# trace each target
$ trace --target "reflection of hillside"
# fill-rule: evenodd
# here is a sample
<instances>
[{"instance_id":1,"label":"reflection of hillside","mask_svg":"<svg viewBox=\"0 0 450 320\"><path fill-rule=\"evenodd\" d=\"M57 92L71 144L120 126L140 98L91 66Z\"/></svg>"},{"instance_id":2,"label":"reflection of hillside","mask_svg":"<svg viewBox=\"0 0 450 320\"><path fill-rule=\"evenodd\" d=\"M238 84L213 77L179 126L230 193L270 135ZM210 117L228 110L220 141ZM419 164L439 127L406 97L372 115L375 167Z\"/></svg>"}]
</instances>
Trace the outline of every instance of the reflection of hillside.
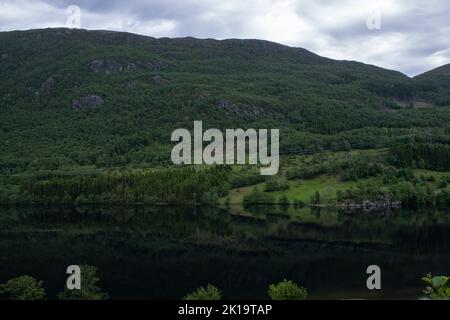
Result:
<instances>
[{"instance_id":1,"label":"reflection of hillside","mask_svg":"<svg viewBox=\"0 0 450 320\"><path fill-rule=\"evenodd\" d=\"M141 238L141 245L150 246L154 245L155 241L167 239L180 245L192 243L206 245L229 246L248 250L252 246L245 241L263 241L266 245L270 243L269 239L285 241L320 241L326 243L371 244L412 250L429 249L440 251L450 249L450 215L437 211L409 212L400 211L390 216L363 215L339 213L335 210L317 209L308 208L289 212L279 212L276 207L267 207L263 210L251 212L236 207L226 210L217 208L195 207L167 207L151 206L149 207L115 207L103 208L99 207L63 208L52 207L20 208L3 208L0 222L2 235L25 234L34 235L52 233L62 236L75 236L104 234L110 236Z\"/></svg>"},{"instance_id":2,"label":"reflection of hillside","mask_svg":"<svg viewBox=\"0 0 450 320\"><path fill-rule=\"evenodd\" d=\"M427 272L441 274L450 268L450 229L447 216L437 212L404 213L388 218L364 216L349 216L326 211L290 213L279 215L274 211L254 218L250 215L232 215L222 209L177 207L93 208L41 208L2 208L0 236L0 282L26 273L43 280L50 294L60 291L65 280L65 267L74 263L94 265L98 267L102 287L114 298L179 298L191 289L207 283L213 283L223 289L225 296L235 298L265 298L267 285L284 277L303 283L310 291L312 297L333 297L337 298L368 297L357 290L365 280L365 267L376 262L385 270L383 297L399 297L396 290L407 290L407 297L417 297L421 291L420 277Z\"/></svg>"}]
</instances>

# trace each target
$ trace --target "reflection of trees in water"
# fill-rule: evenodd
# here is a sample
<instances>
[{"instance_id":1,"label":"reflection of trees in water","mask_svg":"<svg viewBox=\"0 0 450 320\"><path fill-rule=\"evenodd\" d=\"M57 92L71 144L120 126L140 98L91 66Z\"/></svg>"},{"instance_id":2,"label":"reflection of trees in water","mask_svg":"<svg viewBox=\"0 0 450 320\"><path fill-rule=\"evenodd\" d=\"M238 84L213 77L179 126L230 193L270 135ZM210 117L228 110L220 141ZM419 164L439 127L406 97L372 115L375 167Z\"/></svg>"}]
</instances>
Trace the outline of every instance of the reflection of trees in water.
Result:
<instances>
[{"instance_id":1,"label":"reflection of trees in water","mask_svg":"<svg viewBox=\"0 0 450 320\"><path fill-rule=\"evenodd\" d=\"M59 292L65 280L66 265L77 263L98 266L101 287L113 297L179 298L196 287L213 282L223 290L224 297L243 298L266 297L266 286L285 277L300 283L311 289L312 298L317 290L332 292L345 292L346 288L360 287L365 280L365 268L376 261L385 271L382 275L387 288L417 284L421 288L420 276L427 272L442 274L450 267L449 240L449 224L444 223L448 218L436 212L406 213L388 218L384 217L337 214L323 209L302 211L301 217L291 213L281 214L274 208L266 215L260 215L256 218L246 215L236 216L217 208L158 207L108 208L42 208L3 209L2 220L0 251L4 257L0 271L0 282L24 274L32 275L48 284L50 292Z\"/></svg>"},{"instance_id":2,"label":"reflection of trees in water","mask_svg":"<svg viewBox=\"0 0 450 320\"><path fill-rule=\"evenodd\" d=\"M67 232L71 234L101 234L135 233L134 237L139 237L139 232L149 237L165 238L188 243L192 240L199 244L235 244L238 245L247 239L258 239L263 240L269 238L297 241L302 240L314 240L328 242L370 243L389 245L410 250L447 250L450 246L450 215L436 210L413 212L400 211L396 214L389 216L381 214L348 213L317 207L301 209L297 212L283 210L278 206L255 206L246 209L249 214L241 215L231 215L227 210L214 207L191 207L138 206L134 207L67 207L1 208L0 230L11 232Z\"/></svg>"}]
</instances>

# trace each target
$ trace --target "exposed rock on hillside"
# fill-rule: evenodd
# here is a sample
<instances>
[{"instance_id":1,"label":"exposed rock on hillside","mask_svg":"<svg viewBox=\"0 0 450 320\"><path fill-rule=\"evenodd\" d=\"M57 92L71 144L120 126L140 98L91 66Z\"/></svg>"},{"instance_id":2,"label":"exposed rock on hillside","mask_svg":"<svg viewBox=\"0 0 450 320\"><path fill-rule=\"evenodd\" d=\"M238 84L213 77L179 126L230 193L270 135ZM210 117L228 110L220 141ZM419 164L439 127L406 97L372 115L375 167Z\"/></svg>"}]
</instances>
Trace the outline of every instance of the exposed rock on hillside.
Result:
<instances>
[{"instance_id":1,"label":"exposed rock on hillside","mask_svg":"<svg viewBox=\"0 0 450 320\"><path fill-rule=\"evenodd\" d=\"M127 81L127 88L130 89L134 89L139 85L139 81L132 79L131 79Z\"/></svg>"},{"instance_id":2,"label":"exposed rock on hillside","mask_svg":"<svg viewBox=\"0 0 450 320\"><path fill-rule=\"evenodd\" d=\"M169 80L159 75L157 75L152 77L152 81L157 83L160 84L168 83L169 81Z\"/></svg>"},{"instance_id":3,"label":"exposed rock on hillside","mask_svg":"<svg viewBox=\"0 0 450 320\"><path fill-rule=\"evenodd\" d=\"M54 75L52 75L44 81L36 92L35 91L36 95L44 95L49 94L51 90L55 87L56 83L56 76Z\"/></svg>"},{"instance_id":4,"label":"exposed rock on hillside","mask_svg":"<svg viewBox=\"0 0 450 320\"><path fill-rule=\"evenodd\" d=\"M153 71L159 71L165 68L167 66L163 63L157 62L156 63L150 62L144 62L140 61L132 62L121 62L114 60L103 60L97 59L89 62L88 66L90 70L94 73L113 74L120 73L126 71L134 71L140 69L147 69Z\"/></svg>"},{"instance_id":5,"label":"exposed rock on hillside","mask_svg":"<svg viewBox=\"0 0 450 320\"><path fill-rule=\"evenodd\" d=\"M99 96L95 95L89 95L73 100L72 105L72 109L75 110L92 109L96 109L100 107L103 103L103 99Z\"/></svg>"},{"instance_id":6,"label":"exposed rock on hillside","mask_svg":"<svg viewBox=\"0 0 450 320\"><path fill-rule=\"evenodd\" d=\"M270 112L260 107L253 105L239 103L235 103L231 101L227 100L222 100L217 103L218 108L223 110L228 113L233 114L239 115L248 118L255 118L269 114Z\"/></svg>"}]
</instances>

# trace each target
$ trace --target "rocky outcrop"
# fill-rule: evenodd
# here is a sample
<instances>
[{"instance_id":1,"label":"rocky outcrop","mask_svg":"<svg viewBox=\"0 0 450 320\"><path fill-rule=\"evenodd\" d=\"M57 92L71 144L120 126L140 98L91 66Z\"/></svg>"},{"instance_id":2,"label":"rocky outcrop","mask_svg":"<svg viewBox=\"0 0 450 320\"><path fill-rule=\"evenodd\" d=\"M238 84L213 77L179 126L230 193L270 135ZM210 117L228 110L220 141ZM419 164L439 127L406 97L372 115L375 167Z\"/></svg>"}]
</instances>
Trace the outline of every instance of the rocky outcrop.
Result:
<instances>
[{"instance_id":1,"label":"rocky outcrop","mask_svg":"<svg viewBox=\"0 0 450 320\"><path fill-rule=\"evenodd\" d=\"M249 104L235 103L231 101L227 100L222 100L218 102L217 107L228 113L238 115L242 117L254 119L262 116L266 116L271 113L263 108L253 105Z\"/></svg>"},{"instance_id":2,"label":"rocky outcrop","mask_svg":"<svg viewBox=\"0 0 450 320\"><path fill-rule=\"evenodd\" d=\"M92 60L88 65L89 68L92 72L97 73L102 73L106 74L119 73L123 71L124 69L124 65L118 62L111 60ZM130 66L127 66L127 68L131 68L131 64Z\"/></svg>"},{"instance_id":3,"label":"rocky outcrop","mask_svg":"<svg viewBox=\"0 0 450 320\"><path fill-rule=\"evenodd\" d=\"M50 76L50 77L46 79L35 93L37 95L44 95L49 94L56 84L56 76Z\"/></svg>"},{"instance_id":4,"label":"rocky outcrop","mask_svg":"<svg viewBox=\"0 0 450 320\"><path fill-rule=\"evenodd\" d=\"M127 85L126 85L128 89L134 89L138 87L139 83L139 81L132 79L131 79L127 81Z\"/></svg>"},{"instance_id":5,"label":"rocky outcrop","mask_svg":"<svg viewBox=\"0 0 450 320\"><path fill-rule=\"evenodd\" d=\"M169 82L169 80L159 75L156 75L152 77L152 81L159 84L164 84Z\"/></svg>"},{"instance_id":6,"label":"rocky outcrop","mask_svg":"<svg viewBox=\"0 0 450 320\"><path fill-rule=\"evenodd\" d=\"M129 71L134 71L140 69L144 69L152 71L158 71L162 70L168 66L164 63L158 62L145 62L141 61L129 62L122 62L114 60L101 60L97 59L89 62L88 65L89 70L94 73L109 74L115 74L124 72Z\"/></svg>"},{"instance_id":7,"label":"rocky outcrop","mask_svg":"<svg viewBox=\"0 0 450 320\"><path fill-rule=\"evenodd\" d=\"M72 101L72 110L78 110L76 111L83 110L91 110L99 108L103 103L103 99L100 96L96 95L86 95L88 96L81 97Z\"/></svg>"},{"instance_id":8,"label":"rocky outcrop","mask_svg":"<svg viewBox=\"0 0 450 320\"><path fill-rule=\"evenodd\" d=\"M396 209L400 209L402 207L402 203L399 201L393 200L392 197L389 193L386 193L382 196L375 200L370 200L358 201L360 202L354 200L348 199L341 203L336 206L342 208L349 211L356 211L369 212L367 213L374 212L383 212L388 213L392 210Z\"/></svg>"}]
</instances>

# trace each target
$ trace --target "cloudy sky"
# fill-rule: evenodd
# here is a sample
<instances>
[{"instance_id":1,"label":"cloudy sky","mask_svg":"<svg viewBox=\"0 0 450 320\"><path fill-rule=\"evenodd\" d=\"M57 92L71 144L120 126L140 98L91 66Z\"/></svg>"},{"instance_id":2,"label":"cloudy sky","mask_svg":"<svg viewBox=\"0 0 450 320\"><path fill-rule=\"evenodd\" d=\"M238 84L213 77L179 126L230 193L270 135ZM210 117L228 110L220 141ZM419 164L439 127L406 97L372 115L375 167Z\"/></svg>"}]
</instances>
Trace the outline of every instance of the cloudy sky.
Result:
<instances>
[{"instance_id":1,"label":"cloudy sky","mask_svg":"<svg viewBox=\"0 0 450 320\"><path fill-rule=\"evenodd\" d=\"M200 38L245 38L270 40L292 46L302 47L321 55L336 59L356 60L400 71L411 76L444 64L450 63L450 0L380 0L376 1L344 0L125 0L0 0L0 31L52 27L79 26L85 29L103 29L130 32L158 37L175 37L192 36ZM80 19L78 19L78 11L77 6L80 10Z\"/></svg>"}]
</instances>

